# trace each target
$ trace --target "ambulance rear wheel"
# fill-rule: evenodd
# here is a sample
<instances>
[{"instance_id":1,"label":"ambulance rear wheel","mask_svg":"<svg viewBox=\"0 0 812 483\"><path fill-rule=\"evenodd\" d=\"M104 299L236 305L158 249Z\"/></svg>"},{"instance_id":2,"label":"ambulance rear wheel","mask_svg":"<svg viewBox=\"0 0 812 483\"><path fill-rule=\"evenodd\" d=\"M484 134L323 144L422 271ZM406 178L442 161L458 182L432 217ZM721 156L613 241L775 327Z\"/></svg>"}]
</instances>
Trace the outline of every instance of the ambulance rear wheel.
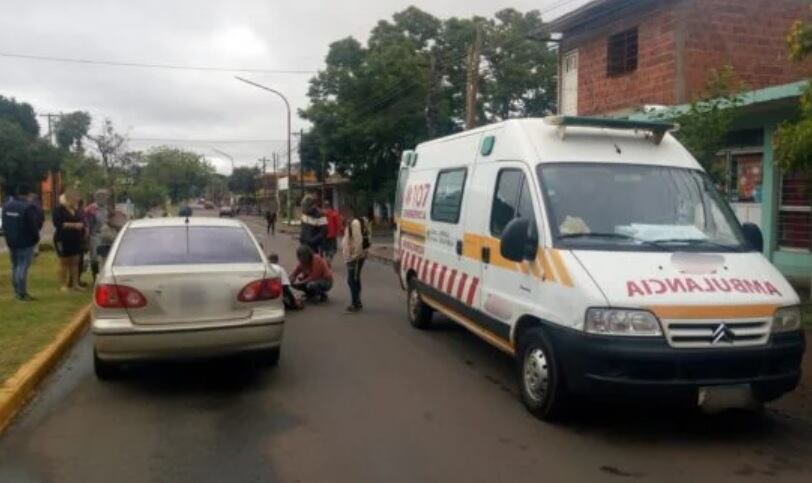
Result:
<instances>
[{"instance_id":1,"label":"ambulance rear wheel","mask_svg":"<svg viewBox=\"0 0 812 483\"><path fill-rule=\"evenodd\" d=\"M432 310L428 305L424 303L417 289L416 284L412 279L409 282L407 294L407 309L409 321L414 328L425 329L430 326L432 318Z\"/></svg>"},{"instance_id":2,"label":"ambulance rear wheel","mask_svg":"<svg viewBox=\"0 0 812 483\"><path fill-rule=\"evenodd\" d=\"M534 415L540 419L548 421L557 419L564 415L567 396L562 373L559 367L555 352L544 333L541 329L531 329L523 335L520 342L518 366L522 400L527 409Z\"/></svg>"}]
</instances>

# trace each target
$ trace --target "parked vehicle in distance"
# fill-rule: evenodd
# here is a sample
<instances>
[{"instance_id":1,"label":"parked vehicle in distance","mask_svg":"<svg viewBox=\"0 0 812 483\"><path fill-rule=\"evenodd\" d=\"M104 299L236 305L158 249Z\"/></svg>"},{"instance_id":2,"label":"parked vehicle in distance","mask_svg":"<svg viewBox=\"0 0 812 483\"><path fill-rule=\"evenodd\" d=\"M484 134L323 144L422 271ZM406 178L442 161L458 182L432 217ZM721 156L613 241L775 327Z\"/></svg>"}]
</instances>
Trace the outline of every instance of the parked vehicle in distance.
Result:
<instances>
[{"instance_id":1,"label":"parked vehicle in distance","mask_svg":"<svg viewBox=\"0 0 812 483\"><path fill-rule=\"evenodd\" d=\"M207 209L214 209L215 207L213 203L208 201L204 202L204 208Z\"/></svg>"},{"instance_id":2,"label":"parked vehicle in distance","mask_svg":"<svg viewBox=\"0 0 812 483\"><path fill-rule=\"evenodd\" d=\"M181 217L188 217L192 216L193 212L193 211L192 207L188 205L183 205L178 211L178 216Z\"/></svg>"},{"instance_id":3,"label":"parked vehicle in distance","mask_svg":"<svg viewBox=\"0 0 812 483\"><path fill-rule=\"evenodd\" d=\"M226 206L222 206L219 210L219 216L222 217L233 217L235 214L233 207L229 205L224 205Z\"/></svg>"},{"instance_id":4,"label":"parked vehicle in distance","mask_svg":"<svg viewBox=\"0 0 812 483\"><path fill-rule=\"evenodd\" d=\"M142 219L130 222L122 229L109 251L95 286L92 326L95 373L101 380L115 377L122 362L203 357L240 353L255 353L271 366L279 361L285 317L280 277L267 262L260 245L245 224L237 220L198 217Z\"/></svg>"},{"instance_id":5,"label":"parked vehicle in distance","mask_svg":"<svg viewBox=\"0 0 812 483\"><path fill-rule=\"evenodd\" d=\"M420 144L416 150L403 153L396 197L397 232L395 238L396 270L407 293L407 315L413 327L427 328L436 310L516 359L522 401L532 414L547 420L566 412L569 400L594 396L649 397L691 402L711 411L734 407L755 408L797 387L805 343L797 294L778 270L762 255L763 239L757 225L741 225L698 162L669 132L671 124L574 117L510 120Z\"/></svg>"}]
</instances>

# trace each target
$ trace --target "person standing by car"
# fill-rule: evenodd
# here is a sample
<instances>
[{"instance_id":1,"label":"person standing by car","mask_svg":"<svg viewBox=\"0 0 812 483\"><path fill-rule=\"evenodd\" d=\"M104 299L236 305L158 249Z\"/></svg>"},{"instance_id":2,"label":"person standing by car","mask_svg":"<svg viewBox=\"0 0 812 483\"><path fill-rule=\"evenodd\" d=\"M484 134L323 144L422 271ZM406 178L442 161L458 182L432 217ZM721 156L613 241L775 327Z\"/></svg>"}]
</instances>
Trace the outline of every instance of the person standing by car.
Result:
<instances>
[{"instance_id":1,"label":"person standing by car","mask_svg":"<svg viewBox=\"0 0 812 483\"><path fill-rule=\"evenodd\" d=\"M17 300L30 301L35 299L27 292L27 279L28 271L33 259L35 248L39 242L39 233L41 225L39 213L34 205L29 202L28 197L31 191L25 185L17 188L17 196L13 197L3 206L2 223L11 260L12 270L12 283Z\"/></svg>"},{"instance_id":2,"label":"person standing by car","mask_svg":"<svg viewBox=\"0 0 812 483\"><path fill-rule=\"evenodd\" d=\"M359 312L363 307L360 297L362 288L361 281L361 272L367 255L367 251L370 245L370 241L368 229L368 222L363 218L355 217L352 211L348 211L347 221L345 228L344 235L342 241L342 251L347 267L347 280L351 295L351 304L345 309L349 312Z\"/></svg>"},{"instance_id":3,"label":"person standing by car","mask_svg":"<svg viewBox=\"0 0 812 483\"><path fill-rule=\"evenodd\" d=\"M327 221L322 212L317 205L316 201L313 197L308 195L304 199L302 203L303 214L301 218L300 241L301 244L309 247L313 253L321 253L325 239L327 227Z\"/></svg>"},{"instance_id":4,"label":"person standing by car","mask_svg":"<svg viewBox=\"0 0 812 483\"><path fill-rule=\"evenodd\" d=\"M267 222L266 234L270 234L275 237L275 226L277 215L276 211L270 211L270 210L266 212L266 224Z\"/></svg>"},{"instance_id":5,"label":"person standing by car","mask_svg":"<svg viewBox=\"0 0 812 483\"><path fill-rule=\"evenodd\" d=\"M337 210L333 209L331 203L325 200L323 212L327 222L326 229L326 235L323 253L328 265L332 266L332 260L337 251L337 238L341 229L341 218Z\"/></svg>"},{"instance_id":6,"label":"person standing by car","mask_svg":"<svg viewBox=\"0 0 812 483\"><path fill-rule=\"evenodd\" d=\"M290 275L292 283L292 287L305 293L308 299L323 302L327 300L327 292L332 288L333 280L333 275L323 258L316 254L307 245L303 245L298 248L297 253L298 265Z\"/></svg>"},{"instance_id":7,"label":"person standing by car","mask_svg":"<svg viewBox=\"0 0 812 483\"><path fill-rule=\"evenodd\" d=\"M80 292L79 281L79 261L82 250L82 242L85 230L85 225L78 212L77 197L73 192L66 192L59 197L60 204L53 210L52 219L55 228L54 241L55 248L60 260L60 279L62 291L75 290Z\"/></svg>"}]
</instances>

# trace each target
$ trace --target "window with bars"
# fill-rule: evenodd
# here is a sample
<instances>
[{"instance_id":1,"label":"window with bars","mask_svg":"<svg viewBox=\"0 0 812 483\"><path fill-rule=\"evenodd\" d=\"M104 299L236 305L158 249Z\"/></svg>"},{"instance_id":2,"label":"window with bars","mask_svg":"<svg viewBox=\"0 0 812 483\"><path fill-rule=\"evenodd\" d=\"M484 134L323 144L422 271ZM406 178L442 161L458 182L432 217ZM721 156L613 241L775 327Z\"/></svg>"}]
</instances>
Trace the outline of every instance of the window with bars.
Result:
<instances>
[{"instance_id":1,"label":"window with bars","mask_svg":"<svg viewBox=\"0 0 812 483\"><path fill-rule=\"evenodd\" d=\"M615 34L609 37L607 44L607 76L620 76L635 71L638 63L638 29L634 28L629 30Z\"/></svg>"},{"instance_id":2,"label":"window with bars","mask_svg":"<svg viewBox=\"0 0 812 483\"><path fill-rule=\"evenodd\" d=\"M809 176L802 173L786 173L782 176L778 220L778 247L798 250L812 250L812 190L812 183Z\"/></svg>"}]
</instances>

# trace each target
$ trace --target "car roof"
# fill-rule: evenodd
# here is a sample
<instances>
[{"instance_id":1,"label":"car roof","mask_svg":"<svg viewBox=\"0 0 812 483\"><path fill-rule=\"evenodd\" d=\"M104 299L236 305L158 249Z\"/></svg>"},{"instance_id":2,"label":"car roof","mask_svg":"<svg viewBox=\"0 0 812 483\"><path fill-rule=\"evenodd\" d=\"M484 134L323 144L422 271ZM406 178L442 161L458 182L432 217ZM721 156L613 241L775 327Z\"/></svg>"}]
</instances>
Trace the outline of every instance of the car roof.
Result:
<instances>
[{"instance_id":1,"label":"car roof","mask_svg":"<svg viewBox=\"0 0 812 483\"><path fill-rule=\"evenodd\" d=\"M150 218L144 218L131 221L128 225L128 228L170 227L177 226L193 226L233 227L245 227L244 223L240 220L215 217L172 217Z\"/></svg>"}]
</instances>

